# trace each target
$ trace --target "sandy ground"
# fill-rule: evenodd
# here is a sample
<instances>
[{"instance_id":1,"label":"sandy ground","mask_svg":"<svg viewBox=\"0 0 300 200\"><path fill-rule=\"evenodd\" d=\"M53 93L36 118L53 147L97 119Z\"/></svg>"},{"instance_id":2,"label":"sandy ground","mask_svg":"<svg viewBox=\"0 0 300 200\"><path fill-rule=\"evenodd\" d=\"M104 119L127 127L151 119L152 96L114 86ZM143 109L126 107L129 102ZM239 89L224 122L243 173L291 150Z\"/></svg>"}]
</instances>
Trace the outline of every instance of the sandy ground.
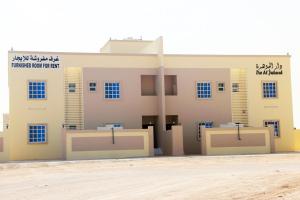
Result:
<instances>
[{"instance_id":1,"label":"sandy ground","mask_svg":"<svg viewBox=\"0 0 300 200\"><path fill-rule=\"evenodd\" d=\"M99 200L108 199L128 199L132 200L139 199L186 199L190 200L197 199L254 199L300 199L300 154L275 154L271 155L231 156L210 156L163 157L134 159L104 160L92 161L68 161L0 163L0 200L23 199L37 200L46 199L68 199L72 200L83 199L95 199Z\"/></svg>"}]
</instances>

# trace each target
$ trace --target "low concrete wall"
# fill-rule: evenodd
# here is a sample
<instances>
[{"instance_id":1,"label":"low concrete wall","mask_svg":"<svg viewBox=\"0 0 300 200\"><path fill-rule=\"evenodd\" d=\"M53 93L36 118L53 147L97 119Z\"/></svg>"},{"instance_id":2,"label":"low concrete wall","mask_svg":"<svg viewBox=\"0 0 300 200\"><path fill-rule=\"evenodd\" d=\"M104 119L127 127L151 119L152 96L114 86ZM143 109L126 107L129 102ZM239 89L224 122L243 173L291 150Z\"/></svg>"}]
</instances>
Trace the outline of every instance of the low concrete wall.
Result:
<instances>
[{"instance_id":1,"label":"low concrete wall","mask_svg":"<svg viewBox=\"0 0 300 200\"><path fill-rule=\"evenodd\" d=\"M183 129L181 125L176 125L171 127L173 128L164 134L162 138L163 138L162 150L164 155L177 156L178 156L184 155L183 144Z\"/></svg>"},{"instance_id":2,"label":"low concrete wall","mask_svg":"<svg viewBox=\"0 0 300 200\"><path fill-rule=\"evenodd\" d=\"M8 140L7 133L3 132L0 132L0 160L1 162L8 161L9 157L8 152Z\"/></svg>"},{"instance_id":3,"label":"low concrete wall","mask_svg":"<svg viewBox=\"0 0 300 200\"><path fill-rule=\"evenodd\" d=\"M8 143L8 131L7 127L9 118L9 116L8 114L4 114L3 117L3 130L4 131L0 132L0 162L4 162L9 160L9 150Z\"/></svg>"},{"instance_id":4,"label":"low concrete wall","mask_svg":"<svg viewBox=\"0 0 300 200\"><path fill-rule=\"evenodd\" d=\"M65 140L65 147L66 151L63 153L63 157L68 160L96 159L111 158L122 158L141 157L154 156L153 141L153 127L149 127L148 129L136 129L114 130L114 140L111 131L82 130L63 130L65 139L63 139L63 144Z\"/></svg>"},{"instance_id":5,"label":"low concrete wall","mask_svg":"<svg viewBox=\"0 0 300 200\"><path fill-rule=\"evenodd\" d=\"M300 151L300 129L295 129L293 133L294 135L294 151Z\"/></svg>"},{"instance_id":6,"label":"low concrete wall","mask_svg":"<svg viewBox=\"0 0 300 200\"><path fill-rule=\"evenodd\" d=\"M238 128L201 128L201 132L202 154L205 155L222 155L245 154L254 154L271 153L275 151L274 139L273 132L273 128L240 128L240 140L238 137Z\"/></svg>"}]
</instances>

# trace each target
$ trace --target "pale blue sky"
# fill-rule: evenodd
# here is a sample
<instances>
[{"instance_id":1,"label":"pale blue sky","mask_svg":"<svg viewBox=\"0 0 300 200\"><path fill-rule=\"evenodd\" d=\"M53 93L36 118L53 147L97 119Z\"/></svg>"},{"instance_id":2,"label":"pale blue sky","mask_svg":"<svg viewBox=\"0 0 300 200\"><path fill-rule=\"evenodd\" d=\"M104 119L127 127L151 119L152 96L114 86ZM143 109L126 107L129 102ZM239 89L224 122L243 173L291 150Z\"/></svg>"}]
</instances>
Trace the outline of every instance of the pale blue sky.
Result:
<instances>
[{"instance_id":1,"label":"pale blue sky","mask_svg":"<svg viewBox=\"0 0 300 200\"><path fill-rule=\"evenodd\" d=\"M0 0L0 92L1 99L0 108L0 113L8 112L7 63L7 51L12 47L16 50L61 51L84 52L99 52L100 48L110 37L120 39L128 37L138 37L143 36L144 39L154 39L160 36L164 37L165 53L217 54L285 54L289 52L292 56L294 115L295 126L300 127L300 101L299 85L300 81L296 74L300 75L299 65L300 61L300 1L296 0L193 0L184 0L180 1L172 0L154 0L150 1L136 0L110 0L104 1L96 0Z\"/></svg>"}]
</instances>

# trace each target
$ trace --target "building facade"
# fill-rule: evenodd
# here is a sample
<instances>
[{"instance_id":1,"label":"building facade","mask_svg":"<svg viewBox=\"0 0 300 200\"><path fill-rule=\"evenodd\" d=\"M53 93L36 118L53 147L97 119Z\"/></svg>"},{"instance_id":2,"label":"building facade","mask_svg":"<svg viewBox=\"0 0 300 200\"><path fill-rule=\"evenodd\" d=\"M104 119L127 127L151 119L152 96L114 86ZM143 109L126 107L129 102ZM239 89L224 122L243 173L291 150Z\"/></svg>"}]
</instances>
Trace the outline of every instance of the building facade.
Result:
<instances>
[{"instance_id":1,"label":"building facade","mask_svg":"<svg viewBox=\"0 0 300 200\"><path fill-rule=\"evenodd\" d=\"M273 126L275 138L275 152L294 151L294 145L290 61L290 55L184 55L164 54L162 37L154 41L134 40L111 40L106 43L99 53L79 53L12 51L8 51L9 90L10 106L7 132L9 136L9 160L39 159L61 159L63 149L61 129L95 130L99 127L110 125L127 129L139 129L153 126L154 148L159 150L163 143L162 135L174 125L181 125L183 129L183 146L185 154L201 154L201 140L200 127L217 127L230 123L238 123L248 127L258 127Z\"/></svg>"}]
</instances>

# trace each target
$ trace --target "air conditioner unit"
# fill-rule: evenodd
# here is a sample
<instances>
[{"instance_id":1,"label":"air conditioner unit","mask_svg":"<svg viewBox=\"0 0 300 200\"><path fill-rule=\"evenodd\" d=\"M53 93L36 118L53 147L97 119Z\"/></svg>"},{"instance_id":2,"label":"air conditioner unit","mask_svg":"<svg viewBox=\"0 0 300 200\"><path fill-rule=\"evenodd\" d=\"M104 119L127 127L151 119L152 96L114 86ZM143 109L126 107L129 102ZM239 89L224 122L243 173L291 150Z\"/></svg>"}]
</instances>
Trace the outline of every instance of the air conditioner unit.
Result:
<instances>
[{"instance_id":1,"label":"air conditioner unit","mask_svg":"<svg viewBox=\"0 0 300 200\"><path fill-rule=\"evenodd\" d=\"M244 126L244 124L238 124L231 122L230 122L226 124L220 124L220 128L235 128L239 126L241 128L245 127Z\"/></svg>"}]
</instances>

